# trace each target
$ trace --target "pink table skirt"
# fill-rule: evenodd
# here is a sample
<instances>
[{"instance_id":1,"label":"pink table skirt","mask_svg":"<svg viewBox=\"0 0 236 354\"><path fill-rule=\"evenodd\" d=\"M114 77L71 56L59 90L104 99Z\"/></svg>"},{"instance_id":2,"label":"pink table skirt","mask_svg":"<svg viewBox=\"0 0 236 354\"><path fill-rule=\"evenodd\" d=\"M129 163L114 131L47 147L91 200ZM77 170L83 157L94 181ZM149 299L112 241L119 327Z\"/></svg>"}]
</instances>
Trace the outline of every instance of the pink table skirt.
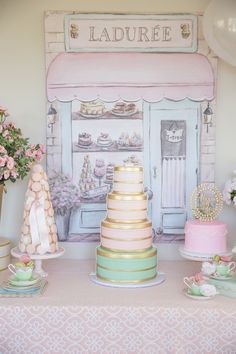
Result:
<instances>
[{"instance_id":1,"label":"pink table skirt","mask_svg":"<svg viewBox=\"0 0 236 354\"><path fill-rule=\"evenodd\" d=\"M88 277L89 273L94 270L94 261L62 260L58 259L45 262L45 267L49 273L49 285L44 295L40 297L30 298L0 298L0 354L55 354L98 353L117 354L135 353L160 354L174 353L199 354L236 353L236 300L220 296L208 301L195 301L184 296L183 289L182 276L190 275L199 270L200 263L190 262L160 262L160 269L166 273L167 279L165 283L154 287L138 289L124 289L110 288L97 285L91 282ZM8 271L3 271L0 276L0 280L6 279L9 275Z\"/></svg>"}]
</instances>

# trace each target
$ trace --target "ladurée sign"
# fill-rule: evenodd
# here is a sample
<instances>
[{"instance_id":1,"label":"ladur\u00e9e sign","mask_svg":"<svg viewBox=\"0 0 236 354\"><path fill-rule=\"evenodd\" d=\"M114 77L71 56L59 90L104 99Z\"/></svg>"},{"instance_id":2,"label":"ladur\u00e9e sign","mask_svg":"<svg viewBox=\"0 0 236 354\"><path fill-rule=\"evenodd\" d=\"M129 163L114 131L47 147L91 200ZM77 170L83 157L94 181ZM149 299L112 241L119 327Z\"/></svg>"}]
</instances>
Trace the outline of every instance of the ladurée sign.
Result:
<instances>
[{"instance_id":1,"label":"ladur\u00e9e sign","mask_svg":"<svg viewBox=\"0 0 236 354\"><path fill-rule=\"evenodd\" d=\"M193 15L141 15L89 14L74 14L65 16L65 42L67 51L105 51L109 52L116 51L133 51L174 52L178 51L187 52L194 52L197 48L197 18Z\"/></svg>"}]
</instances>

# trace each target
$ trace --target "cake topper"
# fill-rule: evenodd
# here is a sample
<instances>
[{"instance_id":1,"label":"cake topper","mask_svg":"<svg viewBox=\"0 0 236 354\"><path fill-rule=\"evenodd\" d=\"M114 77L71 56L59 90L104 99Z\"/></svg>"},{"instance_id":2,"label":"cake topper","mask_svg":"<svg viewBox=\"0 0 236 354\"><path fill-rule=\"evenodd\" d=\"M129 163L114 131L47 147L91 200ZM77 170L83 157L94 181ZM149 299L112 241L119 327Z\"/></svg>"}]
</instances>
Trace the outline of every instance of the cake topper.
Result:
<instances>
[{"instance_id":1,"label":"cake topper","mask_svg":"<svg viewBox=\"0 0 236 354\"><path fill-rule=\"evenodd\" d=\"M218 188L208 183L202 183L194 189L191 199L191 207L193 216L201 221L212 221L217 218L223 207L223 198L221 193Z\"/></svg>"}]
</instances>

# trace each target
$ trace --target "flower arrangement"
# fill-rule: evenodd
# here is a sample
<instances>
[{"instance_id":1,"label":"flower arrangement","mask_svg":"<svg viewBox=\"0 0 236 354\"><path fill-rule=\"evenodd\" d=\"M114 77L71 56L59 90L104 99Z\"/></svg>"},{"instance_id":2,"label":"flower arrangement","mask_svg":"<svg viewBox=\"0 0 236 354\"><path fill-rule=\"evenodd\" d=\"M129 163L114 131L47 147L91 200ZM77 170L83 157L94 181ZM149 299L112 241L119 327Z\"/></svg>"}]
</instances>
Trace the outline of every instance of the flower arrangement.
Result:
<instances>
[{"instance_id":1,"label":"flower arrangement","mask_svg":"<svg viewBox=\"0 0 236 354\"><path fill-rule=\"evenodd\" d=\"M236 206L236 178L235 176L232 180L228 180L225 184L225 186L223 192L223 198L225 202L227 205L231 205ZM235 173L236 175L236 170Z\"/></svg>"},{"instance_id":2,"label":"flower arrangement","mask_svg":"<svg viewBox=\"0 0 236 354\"><path fill-rule=\"evenodd\" d=\"M0 184L4 184L6 180L7 181L15 182L18 179L23 179L28 173L33 163L37 161L40 161L45 151L44 145L40 144L34 145L29 143L29 139L23 137L20 129L15 126L12 122L6 122L6 119L9 115L8 111L4 107L0 107Z\"/></svg>"},{"instance_id":3,"label":"flower arrangement","mask_svg":"<svg viewBox=\"0 0 236 354\"><path fill-rule=\"evenodd\" d=\"M52 203L55 213L59 215L64 216L67 211L71 211L74 208L78 208L80 205L80 195L79 188L68 176L61 174L55 174L55 175L49 178L50 194L51 192Z\"/></svg>"}]
</instances>

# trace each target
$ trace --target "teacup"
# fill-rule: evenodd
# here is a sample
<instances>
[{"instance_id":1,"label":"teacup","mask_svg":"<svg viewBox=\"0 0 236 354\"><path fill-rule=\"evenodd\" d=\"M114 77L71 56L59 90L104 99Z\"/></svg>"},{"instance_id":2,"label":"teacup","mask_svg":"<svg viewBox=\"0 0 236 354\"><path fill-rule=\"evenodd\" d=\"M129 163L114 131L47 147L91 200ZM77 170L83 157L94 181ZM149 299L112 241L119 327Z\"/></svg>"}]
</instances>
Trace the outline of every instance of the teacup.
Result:
<instances>
[{"instance_id":1,"label":"teacup","mask_svg":"<svg viewBox=\"0 0 236 354\"><path fill-rule=\"evenodd\" d=\"M26 267L28 266L22 267L18 267L12 264L10 264L9 263L8 268L15 276L18 280L27 280L31 279L33 271L33 268L31 267Z\"/></svg>"},{"instance_id":2,"label":"teacup","mask_svg":"<svg viewBox=\"0 0 236 354\"><path fill-rule=\"evenodd\" d=\"M201 295L200 286L195 283L191 277L190 278L186 277L183 280L183 281L188 288L190 289L190 293L197 296Z\"/></svg>"},{"instance_id":3,"label":"teacup","mask_svg":"<svg viewBox=\"0 0 236 354\"><path fill-rule=\"evenodd\" d=\"M229 275L230 272L234 269L235 269L236 265L236 262L231 262L227 263L223 262L221 262L217 265L216 266L216 273L221 276L225 276Z\"/></svg>"}]
</instances>

